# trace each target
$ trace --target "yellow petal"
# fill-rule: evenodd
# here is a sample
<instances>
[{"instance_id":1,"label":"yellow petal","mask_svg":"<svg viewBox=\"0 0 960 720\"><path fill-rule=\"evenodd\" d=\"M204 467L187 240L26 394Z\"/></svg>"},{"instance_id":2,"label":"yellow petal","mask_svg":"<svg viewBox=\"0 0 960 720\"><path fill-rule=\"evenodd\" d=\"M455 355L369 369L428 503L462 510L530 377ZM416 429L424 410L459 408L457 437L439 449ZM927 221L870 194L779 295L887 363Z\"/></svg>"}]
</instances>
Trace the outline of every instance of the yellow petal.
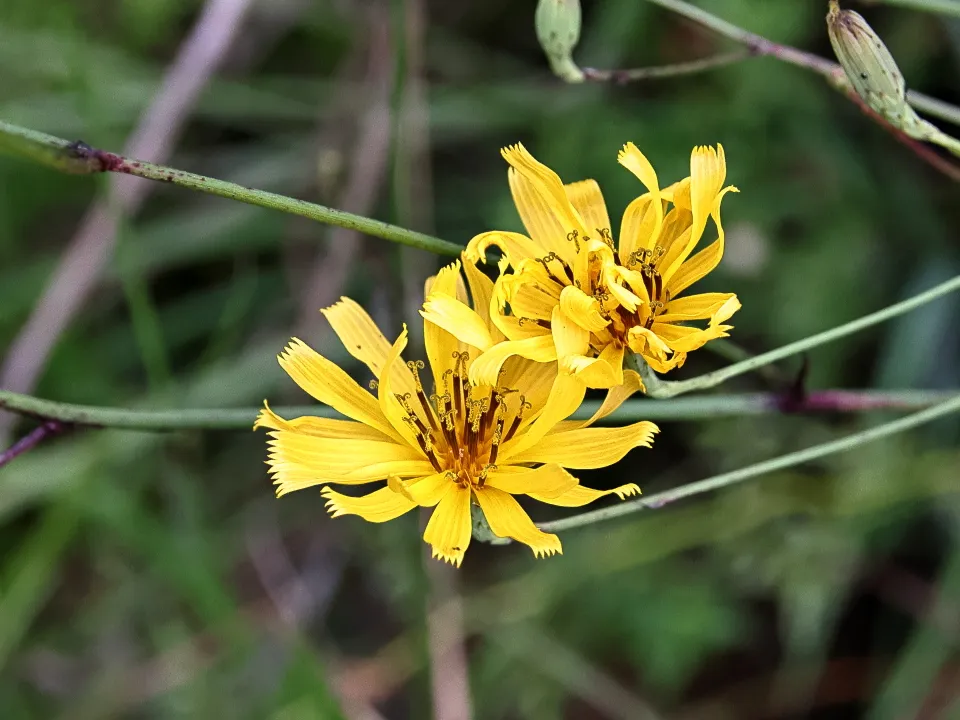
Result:
<instances>
[{"instance_id":1,"label":"yellow petal","mask_svg":"<svg viewBox=\"0 0 960 720\"><path fill-rule=\"evenodd\" d=\"M652 250L657 243L663 221L663 204L658 197L654 197L650 194L645 194L633 200L627 207L624 212L621 223L619 246L618 254L621 262L625 265L630 264L631 254L639 250Z\"/></svg>"},{"instance_id":2,"label":"yellow petal","mask_svg":"<svg viewBox=\"0 0 960 720\"><path fill-rule=\"evenodd\" d=\"M655 424L645 421L618 428L585 428L549 434L527 451L510 457L510 463L554 463L570 469L594 469L609 466L619 461L632 449L638 447L649 447L653 441L653 435L659 430Z\"/></svg>"},{"instance_id":3,"label":"yellow petal","mask_svg":"<svg viewBox=\"0 0 960 720\"><path fill-rule=\"evenodd\" d=\"M727 192L738 190L731 186L724 189L717 198L715 209L711 215L717 228L718 239L709 246L683 262L672 275L665 277L665 286L674 297L712 271L720 263L724 250L724 233L720 217L720 204L723 197Z\"/></svg>"},{"instance_id":4,"label":"yellow petal","mask_svg":"<svg viewBox=\"0 0 960 720\"><path fill-rule=\"evenodd\" d=\"M607 290L616 302L628 312L632 313L637 311L638 306L645 301L645 300L623 286L620 279L624 272L620 271L616 273L610 273L607 285ZM644 287L641 282L640 287ZM643 294L646 295L645 288Z\"/></svg>"},{"instance_id":5,"label":"yellow petal","mask_svg":"<svg viewBox=\"0 0 960 720\"><path fill-rule=\"evenodd\" d=\"M321 311L341 341L348 353L365 364L377 378L381 377L384 362L392 345L383 335L372 319L356 302L343 296L339 302ZM403 363L398 363L393 366L393 383L397 392L413 392L415 388L414 380L409 369Z\"/></svg>"},{"instance_id":6,"label":"yellow petal","mask_svg":"<svg viewBox=\"0 0 960 720\"><path fill-rule=\"evenodd\" d=\"M566 363L565 367L570 371L589 388L606 389L620 385L623 381L623 370L622 366L624 353L623 346L612 343L606 345L597 358L577 357Z\"/></svg>"},{"instance_id":7,"label":"yellow petal","mask_svg":"<svg viewBox=\"0 0 960 720\"><path fill-rule=\"evenodd\" d=\"M392 347L390 352L384 362L384 374L380 379L378 389L378 399L381 411L393 427L397 435L403 438L412 448L416 448L421 457L425 457L410 424L406 421L408 414L398 398L398 394L394 387L392 369L394 364L402 362L400 356L407 344L407 329L405 323L403 329ZM411 407L418 402L415 397L411 401Z\"/></svg>"},{"instance_id":8,"label":"yellow petal","mask_svg":"<svg viewBox=\"0 0 960 720\"><path fill-rule=\"evenodd\" d=\"M265 401L264 408L260 411L254 426L254 430L264 428L289 431L307 435L330 438L361 439L367 439L385 441L389 439L385 434L362 423L346 420L308 416L299 417L288 421L273 412Z\"/></svg>"},{"instance_id":9,"label":"yellow petal","mask_svg":"<svg viewBox=\"0 0 960 720\"><path fill-rule=\"evenodd\" d=\"M581 327L591 332L598 332L608 325L610 321L602 316L600 312L600 305L597 299L584 293L581 289L574 286L567 286L561 292L559 300L560 306L568 317Z\"/></svg>"},{"instance_id":10,"label":"yellow petal","mask_svg":"<svg viewBox=\"0 0 960 720\"><path fill-rule=\"evenodd\" d=\"M702 330L697 328L656 322L651 327L651 331L655 333L676 353L688 353L698 349L711 340L728 336L728 331L733 327L726 325L714 325Z\"/></svg>"},{"instance_id":11,"label":"yellow petal","mask_svg":"<svg viewBox=\"0 0 960 720\"><path fill-rule=\"evenodd\" d=\"M431 545L433 557L451 563L459 568L471 538L470 490L459 486L455 483L451 483L430 518L423 535L424 541Z\"/></svg>"},{"instance_id":12,"label":"yellow petal","mask_svg":"<svg viewBox=\"0 0 960 720\"><path fill-rule=\"evenodd\" d=\"M472 307L488 327L495 342L503 339L502 334L491 325L490 316L490 308L494 290L494 282L478 268L476 264L464 261L463 269L466 276L472 300Z\"/></svg>"},{"instance_id":13,"label":"yellow petal","mask_svg":"<svg viewBox=\"0 0 960 720\"><path fill-rule=\"evenodd\" d=\"M569 201L559 176L549 168L536 160L521 144L502 149L501 153L506 161L512 166L521 177L529 183L542 202L547 206L562 229L561 238L564 242L567 234L576 230L581 237L590 234L585 227L582 219L577 211ZM569 263L573 256L567 246L561 246L558 241L552 249Z\"/></svg>"},{"instance_id":14,"label":"yellow petal","mask_svg":"<svg viewBox=\"0 0 960 720\"><path fill-rule=\"evenodd\" d=\"M552 361L541 363L517 356L513 356L504 363L501 382L504 387L514 388L529 402L534 413L539 412L545 403L557 373L556 363Z\"/></svg>"},{"instance_id":15,"label":"yellow petal","mask_svg":"<svg viewBox=\"0 0 960 720\"><path fill-rule=\"evenodd\" d=\"M501 368L508 358L515 356L523 357L536 362L554 362L557 358L556 350L552 336L547 334L526 339L499 343L491 347L470 364L469 371L470 382L476 385L486 385L495 386Z\"/></svg>"},{"instance_id":16,"label":"yellow petal","mask_svg":"<svg viewBox=\"0 0 960 720\"><path fill-rule=\"evenodd\" d=\"M425 352L433 375L435 387L441 388L443 375L448 370L452 370L455 362L454 353L460 351L460 343L453 335L435 323L425 321L423 329ZM425 296L431 293L452 297L456 295L458 282L460 274L460 263L456 261L441 269L430 284Z\"/></svg>"},{"instance_id":17,"label":"yellow petal","mask_svg":"<svg viewBox=\"0 0 960 720\"><path fill-rule=\"evenodd\" d=\"M630 349L634 352L639 354L643 354L645 358L649 355L653 355L659 359L665 360L669 355L671 351L670 347L653 330L640 326L634 326L628 333L628 341Z\"/></svg>"},{"instance_id":18,"label":"yellow petal","mask_svg":"<svg viewBox=\"0 0 960 720\"><path fill-rule=\"evenodd\" d=\"M599 237L602 231L610 232L611 228L610 220L602 193L596 181L589 179L573 183L566 184L564 188L568 199L578 212L590 237Z\"/></svg>"},{"instance_id":19,"label":"yellow petal","mask_svg":"<svg viewBox=\"0 0 960 720\"><path fill-rule=\"evenodd\" d=\"M683 209L689 212L691 209L690 177L687 177L661 190L661 196L663 200L670 202L677 208Z\"/></svg>"},{"instance_id":20,"label":"yellow petal","mask_svg":"<svg viewBox=\"0 0 960 720\"><path fill-rule=\"evenodd\" d=\"M564 224L557 216L550 203L545 200L536 185L512 167L508 171L508 180L514 202L523 223L530 236L542 249L541 256L553 251L563 258L568 256L572 259L572 249L566 238L568 231L564 229Z\"/></svg>"},{"instance_id":21,"label":"yellow petal","mask_svg":"<svg viewBox=\"0 0 960 720\"><path fill-rule=\"evenodd\" d=\"M420 457L416 459L404 459L392 460L366 465L338 477L333 482L340 484L359 484L375 480L381 480L385 478L412 478L423 477L435 471L430 462Z\"/></svg>"},{"instance_id":22,"label":"yellow petal","mask_svg":"<svg viewBox=\"0 0 960 720\"><path fill-rule=\"evenodd\" d=\"M657 322L674 323L711 318L722 308L731 300L737 297L731 293L705 293L669 301L665 313L656 318ZM727 317L733 314L732 311Z\"/></svg>"},{"instance_id":23,"label":"yellow petal","mask_svg":"<svg viewBox=\"0 0 960 720\"><path fill-rule=\"evenodd\" d=\"M547 253L538 244L526 236L518 233L499 231L489 231L478 235L471 239L463 252L463 256L467 262L477 263L485 260L485 252L492 246L498 247L507 259L510 265L514 267L523 259L540 257Z\"/></svg>"},{"instance_id":24,"label":"yellow petal","mask_svg":"<svg viewBox=\"0 0 960 720\"><path fill-rule=\"evenodd\" d=\"M665 217L656 245L663 249L663 253L656 265L662 274L685 252L692 233L692 214L688 209L674 207Z\"/></svg>"},{"instance_id":25,"label":"yellow petal","mask_svg":"<svg viewBox=\"0 0 960 720\"><path fill-rule=\"evenodd\" d=\"M742 307L736 295L731 294L727 301L710 317L710 325L713 326L726 321Z\"/></svg>"},{"instance_id":26,"label":"yellow petal","mask_svg":"<svg viewBox=\"0 0 960 720\"><path fill-rule=\"evenodd\" d=\"M519 430L517 436L502 446L499 455L499 462L513 464L512 458L534 446L555 426L574 412L581 404L586 391L585 385L578 379L571 375L559 374L554 381L549 395L542 410L526 428Z\"/></svg>"},{"instance_id":27,"label":"yellow petal","mask_svg":"<svg viewBox=\"0 0 960 720\"><path fill-rule=\"evenodd\" d=\"M511 307L511 311L514 316L530 319L539 319L550 320L553 308L559 303L562 287L549 279L537 279L535 275L544 274L541 267L538 274L528 268L521 272L504 278L502 283L506 298Z\"/></svg>"},{"instance_id":28,"label":"yellow petal","mask_svg":"<svg viewBox=\"0 0 960 720\"><path fill-rule=\"evenodd\" d=\"M723 240L717 240L685 261L671 277L666 284L671 296L675 297L716 268L722 257L724 250Z\"/></svg>"},{"instance_id":29,"label":"yellow petal","mask_svg":"<svg viewBox=\"0 0 960 720\"><path fill-rule=\"evenodd\" d=\"M487 324L476 311L451 296L433 293L426 299L420 312L421 316L428 322L441 327L462 342L477 348L482 351L488 349L493 343Z\"/></svg>"},{"instance_id":30,"label":"yellow petal","mask_svg":"<svg viewBox=\"0 0 960 720\"><path fill-rule=\"evenodd\" d=\"M650 162L632 142L627 142L618 153L618 162L634 174L651 193L659 193L659 187L657 175Z\"/></svg>"},{"instance_id":31,"label":"yellow petal","mask_svg":"<svg viewBox=\"0 0 960 720\"><path fill-rule=\"evenodd\" d=\"M312 486L326 483L361 484L384 479L390 471L397 475L404 471L421 475L431 472L432 468L416 451L404 444L366 440L353 440L341 438L325 438L284 431L270 432L269 450L267 463L279 495Z\"/></svg>"},{"instance_id":32,"label":"yellow petal","mask_svg":"<svg viewBox=\"0 0 960 720\"><path fill-rule=\"evenodd\" d=\"M341 414L370 426L396 439L401 438L384 416L375 398L367 391L362 388L345 372L334 363L317 353L299 339L294 338L278 357L281 366L299 386L317 400L332 407Z\"/></svg>"},{"instance_id":33,"label":"yellow petal","mask_svg":"<svg viewBox=\"0 0 960 720\"><path fill-rule=\"evenodd\" d=\"M644 387L640 376L634 370L623 370L623 382L609 389L601 405L594 414L587 421L566 421L557 425L554 432L564 431L588 427L605 418L620 407L623 402L638 391L643 391Z\"/></svg>"},{"instance_id":34,"label":"yellow petal","mask_svg":"<svg viewBox=\"0 0 960 720\"><path fill-rule=\"evenodd\" d=\"M691 155L690 198L692 217L691 235L682 252L662 273L663 277L668 280L692 251L702 236L708 216L713 211L716 199L722 188L726 173L725 158L722 145L718 145L717 149L705 146L695 148Z\"/></svg>"},{"instance_id":35,"label":"yellow petal","mask_svg":"<svg viewBox=\"0 0 960 720\"><path fill-rule=\"evenodd\" d=\"M581 327L570 318L559 305L553 308L551 328L557 356L560 362L561 370L573 371L564 366L565 359L571 356L583 356L588 352L590 335L589 331Z\"/></svg>"},{"instance_id":36,"label":"yellow petal","mask_svg":"<svg viewBox=\"0 0 960 720\"><path fill-rule=\"evenodd\" d=\"M530 546L536 557L548 556L562 552L560 540L556 535L545 533L535 526L533 522L515 499L509 493L493 488L485 487L476 491L476 496L487 522L494 534L500 537L507 537Z\"/></svg>"},{"instance_id":37,"label":"yellow petal","mask_svg":"<svg viewBox=\"0 0 960 720\"><path fill-rule=\"evenodd\" d=\"M578 485L558 497L551 497L531 494L531 497L539 501L553 505L565 507L581 507L607 495L616 494L621 500L633 495L640 495L640 488L635 484L631 483L606 491L601 491Z\"/></svg>"},{"instance_id":38,"label":"yellow petal","mask_svg":"<svg viewBox=\"0 0 960 720\"><path fill-rule=\"evenodd\" d=\"M642 271L634 270L615 264L603 268L603 278L606 286L617 285L617 297L625 297L628 303L626 307L632 308L631 312L636 311L636 307L651 302Z\"/></svg>"},{"instance_id":39,"label":"yellow petal","mask_svg":"<svg viewBox=\"0 0 960 720\"><path fill-rule=\"evenodd\" d=\"M389 441L380 441L361 439L326 438L285 431L272 431L268 442L271 467L275 469L295 465L302 466L305 471L325 476L342 476L377 463L399 460L424 461L418 451L408 445Z\"/></svg>"},{"instance_id":40,"label":"yellow petal","mask_svg":"<svg viewBox=\"0 0 960 720\"><path fill-rule=\"evenodd\" d=\"M485 484L486 488L495 488L511 494L524 494L537 493L545 496L556 497L568 491L578 483L577 479L557 464L550 464L534 469L511 466L502 467L489 473Z\"/></svg>"},{"instance_id":41,"label":"yellow petal","mask_svg":"<svg viewBox=\"0 0 960 720\"><path fill-rule=\"evenodd\" d=\"M357 497L346 496L327 487L323 487L321 493L326 500L327 511L335 518L344 515L357 515L370 522L381 523L397 518L417 506L413 502L389 488L382 488L366 495Z\"/></svg>"},{"instance_id":42,"label":"yellow petal","mask_svg":"<svg viewBox=\"0 0 960 720\"><path fill-rule=\"evenodd\" d=\"M681 352L676 352L664 359L650 355L645 352L640 354L655 373L663 374L677 368L682 367L688 354Z\"/></svg>"},{"instance_id":43,"label":"yellow petal","mask_svg":"<svg viewBox=\"0 0 960 720\"><path fill-rule=\"evenodd\" d=\"M438 504L450 488L454 481L451 477L452 473L445 471L427 476L414 478L404 481L395 476L388 477L388 488L395 492L400 494L410 501L420 506L427 507L432 507Z\"/></svg>"},{"instance_id":44,"label":"yellow petal","mask_svg":"<svg viewBox=\"0 0 960 720\"><path fill-rule=\"evenodd\" d=\"M618 162L629 170L644 184L648 192L630 203L624 213L621 224L618 252L621 263L626 265L632 253L641 249L652 249L659 234L663 218L663 208L658 180L655 170L646 158L633 143L627 143L618 154Z\"/></svg>"},{"instance_id":45,"label":"yellow petal","mask_svg":"<svg viewBox=\"0 0 960 720\"><path fill-rule=\"evenodd\" d=\"M603 267L614 263L614 252L609 245L598 239L591 238L584 241L578 241L579 249L573 265L574 286L578 285L582 288L587 288L591 286L591 282L595 275L595 265L598 264Z\"/></svg>"},{"instance_id":46,"label":"yellow petal","mask_svg":"<svg viewBox=\"0 0 960 720\"><path fill-rule=\"evenodd\" d=\"M513 341L526 340L550 335L550 329L530 320L526 318L518 318L511 315L500 315L494 319L495 326L506 336L509 341Z\"/></svg>"}]
</instances>

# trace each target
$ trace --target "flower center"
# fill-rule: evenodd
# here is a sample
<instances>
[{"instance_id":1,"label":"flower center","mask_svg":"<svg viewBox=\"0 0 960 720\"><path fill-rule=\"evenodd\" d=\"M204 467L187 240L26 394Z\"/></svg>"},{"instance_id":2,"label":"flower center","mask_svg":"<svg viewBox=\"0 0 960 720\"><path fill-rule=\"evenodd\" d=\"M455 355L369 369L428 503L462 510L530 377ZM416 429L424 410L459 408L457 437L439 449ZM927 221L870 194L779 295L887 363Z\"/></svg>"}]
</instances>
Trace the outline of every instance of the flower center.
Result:
<instances>
[{"instance_id":1,"label":"flower center","mask_svg":"<svg viewBox=\"0 0 960 720\"><path fill-rule=\"evenodd\" d=\"M463 487L482 487L490 470L495 469L499 446L516 435L525 413L532 407L516 389L509 388L472 385L467 378L469 353L454 351L455 366L442 374L443 393L435 392L427 398L419 374L424 365L423 361L413 361L406 363L414 377L416 393L394 394L406 413L404 420L412 430L419 445L437 472L447 471L451 478ZM519 397L516 403L511 398L515 393Z\"/></svg>"}]
</instances>

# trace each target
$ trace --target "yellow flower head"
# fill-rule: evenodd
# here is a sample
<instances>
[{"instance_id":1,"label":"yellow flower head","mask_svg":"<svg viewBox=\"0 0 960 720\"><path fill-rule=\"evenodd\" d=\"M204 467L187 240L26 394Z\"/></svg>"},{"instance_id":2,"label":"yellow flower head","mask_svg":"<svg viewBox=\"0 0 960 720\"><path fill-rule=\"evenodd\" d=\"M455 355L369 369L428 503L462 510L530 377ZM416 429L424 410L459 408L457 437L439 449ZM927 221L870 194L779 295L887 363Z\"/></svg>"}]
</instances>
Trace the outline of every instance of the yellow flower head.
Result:
<instances>
[{"instance_id":1,"label":"yellow flower head","mask_svg":"<svg viewBox=\"0 0 960 720\"><path fill-rule=\"evenodd\" d=\"M423 325L432 392L425 388L421 361L404 362L400 356L407 343L406 328L392 346L360 306L346 298L323 312L348 352L367 366L376 378L376 395L360 387L345 371L295 338L278 358L282 367L302 389L350 419L303 417L287 421L265 407L254 426L272 428L268 463L279 495L320 484L332 516L354 514L374 523L391 520L418 506L435 507L423 536L434 556L459 566L471 539L471 505L477 505L494 534L530 545L537 557L561 552L560 539L537 528L512 495L524 494L551 505L577 508L612 492L622 498L640 492L632 483L604 492L583 487L565 468L582 469L609 466L637 446L649 446L657 427L646 421L613 430L588 426L614 409L637 387L616 388L593 418L583 424L564 420L581 404L586 387L572 375L557 376L554 367L515 357L503 363L492 384L474 384L468 378L474 359L504 338L486 314L494 284L473 266L467 269L468 283L479 310L471 309L457 262L439 272L430 289L458 298L473 335L464 343L431 321ZM361 496L344 495L327 485L360 485L386 480L386 486Z\"/></svg>"},{"instance_id":2,"label":"yellow flower head","mask_svg":"<svg viewBox=\"0 0 960 720\"><path fill-rule=\"evenodd\" d=\"M624 382L623 359L626 349L640 355L658 373L681 366L689 353L715 338L726 336L731 326L723 324L741 307L734 293L709 293L678 298L681 293L716 267L723 254L724 236L720 220L720 200L735 187L724 187L726 168L723 147L697 147L692 151L690 176L661 190L652 165L632 143L626 144L617 159L643 183L647 191L630 203L623 215L618 242L614 238L604 199L594 179L564 185L559 177L519 145L501 151L510 166L508 176L513 198L529 235L497 231L484 233L472 239L463 255L467 266L480 261L489 247L496 244L505 254L491 303L492 321L509 340L473 364L471 380L490 383L505 358L515 355L539 362L559 361L560 372L576 374L588 387L611 388ZM434 291L426 300L427 317L462 338L462 329L450 323L452 298ZM719 237L692 257L711 217ZM688 326L689 321L708 320L706 328Z\"/></svg>"}]
</instances>

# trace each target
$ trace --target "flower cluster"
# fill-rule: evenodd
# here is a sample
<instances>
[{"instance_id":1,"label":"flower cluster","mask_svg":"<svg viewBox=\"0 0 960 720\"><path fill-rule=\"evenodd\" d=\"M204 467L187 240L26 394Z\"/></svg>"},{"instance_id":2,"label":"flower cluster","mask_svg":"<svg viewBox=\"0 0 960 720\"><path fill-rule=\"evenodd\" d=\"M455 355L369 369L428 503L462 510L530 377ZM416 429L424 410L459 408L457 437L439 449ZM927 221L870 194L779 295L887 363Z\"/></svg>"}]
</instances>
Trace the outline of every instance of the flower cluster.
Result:
<instances>
[{"instance_id":1,"label":"flower cluster","mask_svg":"<svg viewBox=\"0 0 960 720\"><path fill-rule=\"evenodd\" d=\"M459 566L470 542L475 517L481 517L495 535L527 544L538 557L561 552L560 539L537 528L514 496L523 495L554 506L579 507L611 493L622 499L641 492L633 482L605 491L586 488L568 471L608 467L636 447L649 447L658 428L649 421L604 428L592 427L643 386L636 371L624 367L625 352L633 353L660 373L682 366L687 354L731 329L725 323L740 306L733 293L677 296L716 267L724 250L719 206L726 191L723 147L694 149L690 177L662 189L650 162L630 143L620 153L619 160L647 189L626 208L616 242L600 190L592 179L566 185L520 145L503 150L514 201L529 235L501 231L483 233L470 241L462 257L427 283L422 311L426 361L402 359L407 343L406 327L392 344L360 306L346 298L322 311L348 353L367 366L374 377L368 392L337 365L295 338L279 357L281 366L302 389L346 418L302 417L286 421L266 406L254 425L270 429L268 464L279 495L318 485L332 516L357 515L370 522L387 522L419 506L434 508L423 534L435 557ZM607 389L606 400L588 421L570 421L589 388ZM477 267L492 245L503 251L496 282ZM364 495L344 494L330 487L364 485L380 481L386 485ZM718 238L692 256L711 218ZM687 323L706 319L703 329Z\"/></svg>"}]
</instances>

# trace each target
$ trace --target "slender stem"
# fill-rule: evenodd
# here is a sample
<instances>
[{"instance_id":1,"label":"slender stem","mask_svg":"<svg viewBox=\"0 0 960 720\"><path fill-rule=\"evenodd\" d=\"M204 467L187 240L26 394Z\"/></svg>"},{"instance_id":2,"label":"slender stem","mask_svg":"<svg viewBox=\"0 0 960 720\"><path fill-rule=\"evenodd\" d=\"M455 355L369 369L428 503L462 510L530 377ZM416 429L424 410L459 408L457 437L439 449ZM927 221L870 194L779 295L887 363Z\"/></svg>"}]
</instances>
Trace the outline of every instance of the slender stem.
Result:
<instances>
[{"instance_id":1,"label":"slender stem","mask_svg":"<svg viewBox=\"0 0 960 720\"><path fill-rule=\"evenodd\" d=\"M719 370L684 381L659 381L646 389L651 397L666 398L693 391L714 387L729 379L854 333L911 311L923 305L960 289L960 275L913 297L847 323Z\"/></svg>"},{"instance_id":2,"label":"slender stem","mask_svg":"<svg viewBox=\"0 0 960 720\"><path fill-rule=\"evenodd\" d=\"M668 9L747 47L754 54L774 57L785 62L814 71L830 80L832 84L837 85L836 78L842 77L843 72L838 64L814 54L776 43L724 20L683 0L647 0L652 3ZM929 115L960 125L960 108L934 98L912 91L907 91L907 100L911 105ZM948 0L932 0L943 3ZM899 0L906 3L910 0Z\"/></svg>"},{"instance_id":3,"label":"slender stem","mask_svg":"<svg viewBox=\"0 0 960 720\"><path fill-rule=\"evenodd\" d=\"M955 17L960 17L960 1L956 0L873 0L874 3L898 6L921 11L951 15Z\"/></svg>"},{"instance_id":4,"label":"slender stem","mask_svg":"<svg viewBox=\"0 0 960 720\"><path fill-rule=\"evenodd\" d=\"M619 70L603 70L591 68L581 68L585 79L589 81L623 83L633 81L649 79L659 79L698 73L739 62L750 57L751 53L745 50L737 50L710 57L692 61L659 66L647 67Z\"/></svg>"},{"instance_id":5,"label":"slender stem","mask_svg":"<svg viewBox=\"0 0 960 720\"><path fill-rule=\"evenodd\" d=\"M704 346L705 349L732 363L746 361L756 355L725 337L711 341ZM788 373L775 366L765 366L757 370L758 374L775 387L780 387L792 381Z\"/></svg>"},{"instance_id":6,"label":"slender stem","mask_svg":"<svg viewBox=\"0 0 960 720\"><path fill-rule=\"evenodd\" d=\"M237 184L142 161L90 147L84 143L70 141L0 121L0 152L18 155L61 171L76 174L90 174L104 172L116 172L173 184L190 189L258 206L281 211L443 255L454 256L459 254L463 247L442 239L365 217L277 194L245 187Z\"/></svg>"},{"instance_id":7,"label":"slender stem","mask_svg":"<svg viewBox=\"0 0 960 720\"><path fill-rule=\"evenodd\" d=\"M786 62L812 70L828 77L840 70L837 64L813 54L776 43L722 19L683 0L648 0L654 4L664 7L747 47L753 54L774 56Z\"/></svg>"},{"instance_id":8,"label":"slender stem","mask_svg":"<svg viewBox=\"0 0 960 720\"><path fill-rule=\"evenodd\" d=\"M646 399L629 400L605 418L604 422L632 422L640 419L657 420L703 420L720 417L782 413L819 412L859 412L883 409L896 410L912 410L931 406L953 395L953 391L870 391L825 390L811 393L799 400L769 393L717 395L666 400ZM180 430L246 430L252 427L259 408L149 410L67 404L0 390L0 408L16 414L81 426L157 432ZM339 417L329 406L307 406L274 408L282 417L306 416ZM588 419L599 407L599 401L585 401L572 417L576 419Z\"/></svg>"},{"instance_id":9,"label":"slender stem","mask_svg":"<svg viewBox=\"0 0 960 720\"><path fill-rule=\"evenodd\" d=\"M11 462L17 457L27 452L32 449L50 436L59 433L63 428L63 424L56 420L47 420L44 423L22 438L7 450L0 453L0 468Z\"/></svg>"},{"instance_id":10,"label":"slender stem","mask_svg":"<svg viewBox=\"0 0 960 720\"><path fill-rule=\"evenodd\" d=\"M787 454L734 471L721 474L696 482L691 483L638 500L580 514L572 517L540 525L541 529L548 532L562 531L624 516L641 510L658 508L678 500L733 485L764 474L788 468L833 454L847 451L863 445L913 428L960 411L960 394L955 394L950 399L924 410L846 437Z\"/></svg>"},{"instance_id":11,"label":"slender stem","mask_svg":"<svg viewBox=\"0 0 960 720\"><path fill-rule=\"evenodd\" d=\"M911 90L907 90L906 96L908 103L918 110L931 116L939 118L960 126L960 108L933 97Z\"/></svg>"},{"instance_id":12,"label":"slender stem","mask_svg":"<svg viewBox=\"0 0 960 720\"><path fill-rule=\"evenodd\" d=\"M960 167L939 155L933 148L911 137L871 108L851 87L847 87L846 91L851 100L860 107L861 111L887 130L901 143L907 147L919 157L943 174L955 181L960 181Z\"/></svg>"}]
</instances>

